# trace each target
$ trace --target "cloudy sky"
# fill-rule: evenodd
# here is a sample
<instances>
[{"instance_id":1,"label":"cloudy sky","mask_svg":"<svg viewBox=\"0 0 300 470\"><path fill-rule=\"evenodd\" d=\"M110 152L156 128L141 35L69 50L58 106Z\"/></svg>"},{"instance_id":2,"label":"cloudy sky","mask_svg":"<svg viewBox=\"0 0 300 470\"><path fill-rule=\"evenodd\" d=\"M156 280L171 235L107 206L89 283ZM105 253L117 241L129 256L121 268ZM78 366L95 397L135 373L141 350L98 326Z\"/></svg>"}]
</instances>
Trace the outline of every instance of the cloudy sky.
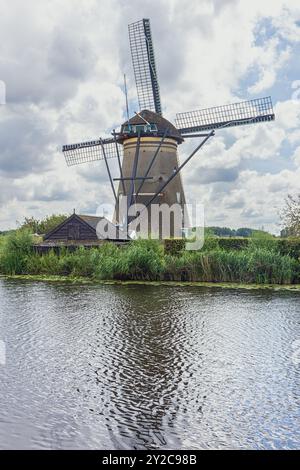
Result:
<instances>
[{"instance_id":1,"label":"cloudy sky","mask_svg":"<svg viewBox=\"0 0 300 470\"><path fill-rule=\"evenodd\" d=\"M125 101L123 87L123 73L127 74L131 112L137 109L135 88L128 41L127 24L148 16L151 22L164 116L174 122L175 113L264 96L272 95L276 116L276 122L219 132L184 170L183 177L187 199L204 203L207 225L263 227L276 233L280 230L278 213L287 194L300 192L300 4L298 0L144 0L0 0L0 81L6 85L6 105L0 105L0 229L12 228L26 216L42 217L52 213L69 213L75 208L78 213L95 213L99 204L112 201L104 161L71 168L67 167L59 147L64 144L106 136L125 119ZM189 152L191 143L180 146L181 159Z\"/></svg>"}]
</instances>

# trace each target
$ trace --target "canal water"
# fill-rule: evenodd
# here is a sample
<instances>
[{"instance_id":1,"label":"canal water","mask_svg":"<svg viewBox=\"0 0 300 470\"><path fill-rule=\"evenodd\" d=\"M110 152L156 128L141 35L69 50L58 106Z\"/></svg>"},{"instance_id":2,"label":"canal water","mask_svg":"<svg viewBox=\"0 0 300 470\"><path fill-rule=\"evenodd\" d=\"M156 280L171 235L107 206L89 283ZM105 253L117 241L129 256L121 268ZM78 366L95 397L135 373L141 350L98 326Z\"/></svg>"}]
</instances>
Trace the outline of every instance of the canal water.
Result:
<instances>
[{"instance_id":1,"label":"canal water","mask_svg":"<svg viewBox=\"0 0 300 470\"><path fill-rule=\"evenodd\" d=\"M82 285L42 283L1 279L0 284L0 342L2 350L0 361L0 449L211 449L293 449L300 446L300 294L288 292L187 287L116 285Z\"/></svg>"}]
</instances>

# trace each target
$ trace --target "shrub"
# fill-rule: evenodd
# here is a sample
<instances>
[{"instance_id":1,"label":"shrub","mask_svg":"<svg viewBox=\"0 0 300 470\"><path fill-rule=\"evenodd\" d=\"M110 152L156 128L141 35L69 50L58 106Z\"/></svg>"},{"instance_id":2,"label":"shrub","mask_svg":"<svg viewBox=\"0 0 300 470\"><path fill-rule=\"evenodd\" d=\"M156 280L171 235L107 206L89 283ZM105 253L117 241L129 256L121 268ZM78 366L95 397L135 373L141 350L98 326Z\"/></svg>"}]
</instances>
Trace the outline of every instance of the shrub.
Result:
<instances>
[{"instance_id":1,"label":"shrub","mask_svg":"<svg viewBox=\"0 0 300 470\"><path fill-rule=\"evenodd\" d=\"M203 250L199 251L186 251L181 248L185 240L167 240L167 247L156 240L136 240L121 248L113 243L105 243L98 248L90 249L80 248L72 252L62 249L57 255L53 250L42 256L32 251L32 235L27 231L19 230L1 238L0 251L0 270L5 274L39 274L83 276L107 280L111 279L128 280L157 280L161 279L183 281L225 282L286 284L300 281L300 264L298 260L300 253L300 246L299 239L288 239L280 240L271 238L244 240L246 239L220 239L213 237L207 237Z\"/></svg>"},{"instance_id":2,"label":"shrub","mask_svg":"<svg viewBox=\"0 0 300 470\"><path fill-rule=\"evenodd\" d=\"M202 249L202 251L207 251L205 252L216 250L219 248L219 238L212 236L205 236L204 245Z\"/></svg>"},{"instance_id":3,"label":"shrub","mask_svg":"<svg viewBox=\"0 0 300 470\"><path fill-rule=\"evenodd\" d=\"M185 239L175 238L171 239L165 239L164 242L164 250L165 254L173 256L176 256L182 253L185 248L185 243L186 243Z\"/></svg>"},{"instance_id":4,"label":"shrub","mask_svg":"<svg viewBox=\"0 0 300 470\"><path fill-rule=\"evenodd\" d=\"M232 251L219 250L209 253L205 265L203 265L203 270L204 280L215 282L244 282L244 275L247 268L247 254L242 251L240 252Z\"/></svg>"},{"instance_id":5,"label":"shrub","mask_svg":"<svg viewBox=\"0 0 300 470\"><path fill-rule=\"evenodd\" d=\"M42 255L36 254L32 254L27 261L27 272L31 274L69 275L74 276L92 277L95 273L100 255L98 249L89 250L81 247L73 252L69 252L65 250L60 250L59 255L52 250L47 253Z\"/></svg>"},{"instance_id":6,"label":"shrub","mask_svg":"<svg viewBox=\"0 0 300 470\"><path fill-rule=\"evenodd\" d=\"M52 250L45 254L47 255L41 256L41 273L44 274L56 275L61 274L60 269L60 262L59 257L55 254L56 253Z\"/></svg>"},{"instance_id":7,"label":"shrub","mask_svg":"<svg viewBox=\"0 0 300 470\"><path fill-rule=\"evenodd\" d=\"M100 257L99 251L97 248L93 249L88 249L81 247L73 252L61 252L58 261L58 274L68 275L81 277L94 277Z\"/></svg>"},{"instance_id":8,"label":"shrub","mask_svg":"<svg viewBox=\"0 0 300 470\"><path fill-rule=\"evenodd\" d=\"M163 250L159 242L154 240L144 240L140 239L131 243L125 250L122 250L122 256L125 258L126 272L130 279L140 279L155 280L159 279L164 267L164 261Z\"/></svg>"},{"instance_id":9,"label":"shrub","mask_svg":"<svg viewBox=\"0 0 300 470\"><path fill-rule=\"evenodd\" d=\"M219 247L222 249L230 251L231 250L241 250L246 249L249 245L249 239L247 238L220 238L218 241Z\"/></svg>"},{"instance_id":10,"label":"shrub","mask_svg":"<svg viewBox=\"0 0 300 470\"><path fill-rule=\"evenodd\" d=\"M203 256L196 252L189 251L185 251L180 255L182 256L165 255L164 278L165 280L188 281L197 280L197 264L195 260L196 256Z\"/></svg>"},{"instance_id":11,"label":"shrub","mask_svg":"<svg viewBox=\"0 0 300 470\"><path fill-rule=\"evenodd\" d=\"M27 258L26 269L26 274L28 274L37 275L42 273L42 258L39 254L35 253L33 253Z\"/></svg>"},{"instance_id":12,"label":"shrub","mask_svg":"<svg viewBox=\"0 0 300 470\"><path fill-rule=\"evenodd\" d=\"M123 249L119 248L119 247L112 243L105 243L99 250L99 257L96 264L95 269L95 274L96 278L108 280L113 279L126 279L127 271L127 266L125 260L124 254L122 254ZM124 252L126 249L124 247Z\"/></svg>"},{"instance_id":13,"label":"shrub","mask_svg":"<svg viewBox=\"0 0 300 470\"><path fill-rule=\"evenodd\" d=\"M0 261L0 270L5 274L23 274L27 272L27 260L32 252L32 236L29 230L18 230L4 237L4 239L1 244Z\"/></svg>"},{"instance_id":14,"label":"shrub","mask_svg":"<svg viewBox=\"0 0 300 470\"><path fill-rule=\"evenodd\" d=\"M273 283L282 284L295 282L294 281L297 275L297 262L288 256L282 256L277 252L267 250L269 249L259 248L249 253L249 262L248 271L252 282L264 284L265 283Z\"/></svg>"},{"instance_id":15,"label":"shrub","mask_svg":"<svg viewBox=\"0 0 300 470\"><path fill-rule=\"evenodd\" d=\"M275 237L270 234L260 231L254 231L252 236L249 240L249 248L250 250L261 249L265 249L271 251L277 251L278 253L278 241Z\"/></svg>"},{"instance_id":16,"label":"shrub","mask_svg":"<svg viewBox=\"0 0 300 470\"><path fill-rule=\"evenodd\" d=\"M181 257L166 256L166 263L165 271L167 280L196 280L206 282L230 282L253 283L262 283L260 284L273 283L282 284L296 282L299 278L299 263L287 256L282 256L278 253L264 249L234 251L227 251L218 249L210 252L184 252Z\"/></svg>"},{"instance_id":17,"label":"shrub","mask_svg":"<svg viewBox=\"0 0 300 470\"><path fill-rule=\"evenodd\" d=\"M300 238L287 238L285 239L279 239L278 242L278 249L281 255L287 255L295 259L300 260Z\"/></svg>"},{"instance_id":18,"label":"shrub","mask_svg":"<svg viewBox=\"0 0 300 470\"><path fill-rule=\"evenodd\" d=\"M128 279L145 280L155 280L159 279L163 271L164 265L164 261L163 250L159 242L154 240L137 240L132 242L127 246L123 248L116 247L116 245L108 243L99 249L100 254L95 275L101 279L119 279L124 280Z\"/></svg>"}]
</instances>

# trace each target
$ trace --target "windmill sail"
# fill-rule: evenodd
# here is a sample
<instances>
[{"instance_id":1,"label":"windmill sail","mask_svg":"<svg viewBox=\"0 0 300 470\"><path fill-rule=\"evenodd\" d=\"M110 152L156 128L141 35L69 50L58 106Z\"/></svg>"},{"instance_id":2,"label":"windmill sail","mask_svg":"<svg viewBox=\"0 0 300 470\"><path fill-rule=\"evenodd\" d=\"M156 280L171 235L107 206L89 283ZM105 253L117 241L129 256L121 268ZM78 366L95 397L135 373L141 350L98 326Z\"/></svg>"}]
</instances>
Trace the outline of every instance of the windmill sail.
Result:
<instances>
[{"instance_id":1,"label":"windmill sail","mask_svg":"<svg viewBox=\"0 0 300 470\"><path fill-rule=\"evenodd\" d=\"M149 19L144 19L128 25L130 46L133 65L139 104L140 110L146 109L161 114L161 105L159 87L157 76L153 46Z\"/></svg>"},{"instance_id":2,"label":"windmill sail","mask_svg":"<svg viewBox=\"0 0 300 470\"><path fill-rule=\"evenodd\" d=\"M271 97L267 97L221 106L176 114L176 126L181 132L182 135L200 131L206 131L224 127L230 127L275 120L275 117L272 104Z\"/></svg>"},{"instance_id":3,"label":"windmill sail","mask_svg":"<svg viewBox=\"0 0 300 470\"><path fill-rule=\"evenodd\" d=\"M102 160L106 157L107 159L117 157L119 152L119 156L122 157L123 155L123 146L115 142L115 140L111 138L106 139L102 139L78 143L76 144L64 145L62 148L66 161L67 165L70 166L93 161Z\"/></svg>"}]
</instances>

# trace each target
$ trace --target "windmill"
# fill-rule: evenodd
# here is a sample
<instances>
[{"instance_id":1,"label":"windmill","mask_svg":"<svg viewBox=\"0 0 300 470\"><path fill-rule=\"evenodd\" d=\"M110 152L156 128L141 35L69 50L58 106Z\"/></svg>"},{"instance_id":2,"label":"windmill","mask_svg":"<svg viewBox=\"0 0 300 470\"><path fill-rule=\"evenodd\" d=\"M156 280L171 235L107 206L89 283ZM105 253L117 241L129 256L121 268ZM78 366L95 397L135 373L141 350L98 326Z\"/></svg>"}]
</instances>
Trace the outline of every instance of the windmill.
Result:
<instances>
[{"instance_id":1,"label":"windmill","mask_svg":"<svg viewBox=\"0 0 300 470\"><path fill-rule=\"evenodd\" d=\"M131 206L142 204L146 209L155 204L166 204L170 207L177 203L183 212L185 197L181 177L181 171L206 142L215 135L215 131L230 127L271 121L275 119L271 98L267 97L177 114L174 125L163 117L160 96L150 24L149 18L128 25L130 47L140 111L129 119L127 104L127 121L121 125L119 132L113 130L112 137L63 146L62 150L68 166L99 160L104 160L116 207L114 218L117 225L125 225L126 233L139 214L128 216ZM187 138L199 139L190 155L180 164L178 158L177 148ZM118 209L120 201L125 195L127 210L125 220L120 220ZM109 163L110 158L117 158L119 177L113 178ZM177 233L182 227L172 227L171 234ZM158 226L158 230L161 236L162 227ZM149 222L151 217L147 215Z\"/></svg>"}]
</instances>

